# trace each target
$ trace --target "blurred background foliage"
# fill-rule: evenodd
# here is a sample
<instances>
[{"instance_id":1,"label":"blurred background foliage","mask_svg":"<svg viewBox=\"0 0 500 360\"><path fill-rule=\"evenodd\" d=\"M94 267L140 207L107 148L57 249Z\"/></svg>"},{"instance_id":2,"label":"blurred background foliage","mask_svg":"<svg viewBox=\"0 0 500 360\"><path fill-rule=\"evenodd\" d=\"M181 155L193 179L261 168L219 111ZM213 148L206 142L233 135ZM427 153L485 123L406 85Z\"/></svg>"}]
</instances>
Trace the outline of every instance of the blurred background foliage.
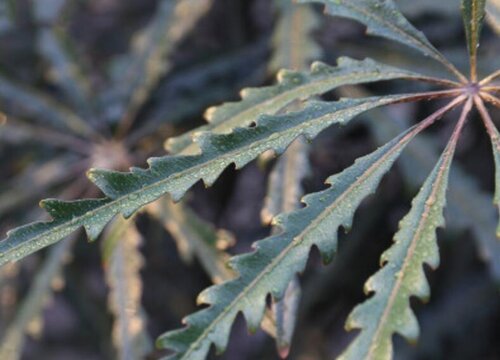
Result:
<instances>
[{"instance_id":1,"label":"blurred background foliage","mask_svg":"<svg viewBox=\"0 0 500 360\"><path fill-rule=\"evenodd\" d=\"M439 71L426 59L383 40L364 37L363 27L350 21L322 16L314 7L292 7L288 0L0 0L0 108L9 118L0 129L0 232L46 215L36 206L38 199L53 197L68 199L99 196L84 176L90 166L122 170L132 165L143 166L146 157L164 154L164 141L204 123L203 114L207 107L238 99L241 88L271 84L279 68L306 69L314 59L333 64L338 56L367 57L431 74ZM197 185L188 200L177 205L163 198L130 220L116 219L97 243L89 244L77 235L0 271L0 359L155 359L163 354L153 349L154 338L166 330L177 328L183 316L196 310L195 296L207 286L235 276L224 264L230 255L248 251L252 242L272 231L268 221L273 214L300 206L296 199L301 193L322 190L324 178L342 169L432 110L435 105L423 103L373 111L355 126L324 133L310 145L297 140L279 161L264 156L238 173L229 168L210 190ZM356 216L354 230L342 235L338 259L325 268L315 253L305 274L290 286L284 304L273 304L258 334L248 336L242 318L237 321L224 359L279 359L278 352L292 359L328 359L340 352L354 334L343 331L344 320L352 307L363 299L362 284L377 268L379 255L390 243L398 221L408 208L410 201L440 152L451 123L445 123L416 140L381 185L377 198L368 198ZM436 273L429 273L433 296L426 306L414 303L422 326L422 337L415 347L396 340L396 355L402 359L500 359L500 294L500 243L494 238L497 214L490 200L494 180L489 143L477 121L466 128L459 150L460 165L452 173L446 230L439 232L443 264ZM458 0L397 0L403 11L461 70L468 66ZM500 67L498 36L500 4L497 0L488 2L489 13L481 47L480 73L485 75ZM359 96L372 92L406 91L405 82L342 88L327 97ZM311 167L303 166L309 156ZM295 102L289 110L302 106Z\"/></svg>"}]
</instances>

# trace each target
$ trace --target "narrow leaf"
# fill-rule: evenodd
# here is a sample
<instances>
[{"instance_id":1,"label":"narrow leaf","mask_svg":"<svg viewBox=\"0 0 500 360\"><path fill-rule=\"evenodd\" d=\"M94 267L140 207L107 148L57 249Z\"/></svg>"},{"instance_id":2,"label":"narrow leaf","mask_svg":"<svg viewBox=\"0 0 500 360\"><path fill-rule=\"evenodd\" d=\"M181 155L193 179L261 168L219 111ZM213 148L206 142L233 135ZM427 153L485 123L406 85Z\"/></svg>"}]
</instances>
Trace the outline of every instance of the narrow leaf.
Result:
<instances>
[{"instance_id":1,"label":"narrow leaf","mask_svg":"<svg viewBox=\"0 0 500 360\"><path fill-rule=\"evenodd\" d=\"M467 44L469 52L471 71L471 79L473 82L477 81L477 49L479 46L479 40L485 14L485 6L486 0L462 0L461 7L467 40Z\"/></svg>"},{"instance_id":2,"label":"narrow leaf","mask_svg":"<svg viewBox=\"0 0 500 360\"><path fill-rule=\"evenodd\" d=\"M275 5L278 11L279 17L273 35L273 55L269 67L271 73L274 73L283 68L301 70L313 60L319 59L321 54L321 49L312 37L312 31L318 28L320 22L317 15L312 8L308 5L297 6L292 0L275 0Z\"/></svg>"},{"instance_id":3,"label":"narrow leaf","mask_svg":"<svg viewBox=\"0 0 500 360\"><path fill-rule=\"evenodd\" d=\"M43 25L37 29L36 36L36 44L39 52L49 65L49 76L52 81L64 90L64 95L79 111L83 115L87 115L90 103L89 99L90 89L90 85L86 80L80 63L72 48L70 39L67 35L67 30L58 23L58 19L67 0L53 2L49 2L41 0L33 2L33 8L34 16L39 23Z\"/></svg>"},{"instance_id":4,"label":"narrow leaf","mask_svg":"<svg viewBox=\"0 0 500 360\"><path fill-rule=\"evenodd\" d=\"M290 282L285 291L283 298L278 301L273 302L272 309L276 324L276 341L280 358L287 358L289 353L295 329L301 296L302 292L298 277L296 275Z\"/></svg>"},{"instance_id":5,"label":"narrow leaf","mask_svg":"<svg viewBox=\"0 0 500 360\"><path fill-rule=\"evenodd\" d=\"M133 220L128 220L118 217L107 230L103 242L103 253L104 269L107 283L110 289L109 298L109 307L115 318L112 335L114 344L117 350L119 359L128 360L143 359L152 348L148 337L141 305L142 291L142 280L140 274L144 261L139 248L142 242L142 238L136 228Z\"/></svg>"},{"instance_id":6,"label":"narrow leaf","mask_svg":"<svg viewBox=\"0 0 500 360\"><path fill-rule=\"evenodd\" d=\"M151 204L146 207L147 212L160 221L176 241L179 252L185 261L191 261L194 255L215 284L228 280L234 277L234 273L226 264L229 258L227 254L223 250L230 246L234 243L234 239L231 234L225 231L216 231L212 225L201 219L182 203L175 204L168 197L157 201Z\"/></svg>"},{"instance_id":7,"label":"narrow leaf","mask_svg":"<svg viewBox=\"0 0 500 360\"><path fill-rule=\"evenodd\" d=\"M489 114L481 98L477 97L475 99L475 103L483 120L485 126L491 141L493 155L494 159L495 167L495 189L494 202L497 206L500 213L500 134ZM496 232L498 237L500 238L500 220Z\"/></svg>"},{"instance_id":8,"label":"narrow leaf","mask_svg":"<svg viewBox=\"0 0 500 360\"><path fill-rule=\"evenodd\" d=\"M249 88L241 91L242 101L227 103L221 106L209 108L205 114L208 124L186 133L178 137L169 139L166 148L171 153L193 154L200 150L193 143L193 136L199 131L210 131L216 133L227 133L238 127L248 126L254 122L263 114L274 114L294 101L300 99L304 99L330 91L343 85L365 83L399 78L420 79L421 75L378 63L370 59L361 61L340 57L335 68L319 62L313 63L310 72L305 72L282 70L277 74L277 84L272 86L260 88Z\"/></svg>"},{"instance_id":9,"label":"narrow leaf","mask_svg":"<svg viewBox=\"0 0 500 360\"><path fill-rule=\"evenodd\" d=\"M427 300L430 291L425 275L423 265L427 264L434 269L439 265L439 252L437 244L436 228L444 226L443 210L445 205L449 171L459 136L472 104L469 99L448 145L433 170L412 202L412 208L400 223L400 229L394 237L394 245L381 255L381 263L385 266L365 282L365 293L374 293L372 297L362 304L357 306L349 316L346 325L347 329L362 329L359 334L340 358L344 360L353 359L389 359L393 358L392 335L397 333L412 341L416 341L419 332L417 320L411 310L409 300L412 295Z\"/></svg>"},{"instance_id":10,"label":"narrow leaf","mask_svg":"<svg viewBox=\"0 0 500 360\"><path fill-rule=\"evenodd\" d=\"M132 53L133 55L119 71L115 90L119 93L124 108L125 126L129 126L134 117L147 100L163 76L169 71L171 64L169 57L172 51L178 43L186 34L208 10L213 0L182 0L178 1L162 0L158 5L158 9L154 17L143 31L136 36Z\"/></svg>"},{"instance_id":11,"label":"narrow leaf","mask_svg":"<svg viewBox=\"0 0 500 360\"><path fill-rule=\"evenodd\" d=\"M37 318L42 316L42 311L48 303L52 294L54 284L61 272L70 255L70 251L77 237L71 237L71 238L59 243L51 249L41 267L37 272L32 285L25 297L20 304L19 308L11 324L8 325L5 335L0 346L0 359L20 360L26 332L33 321L41 321Z\"/></svg>"},{"instance_id":12,"label":"narrow leaf","mask_svg":"<svg viewBox=\"0 0 500 360\"><path fill-rule=\"evenodd\" d=\"M42 205L53 218L52 222L42 222L30 224L11 231L7 234L7 238L0 242L0 265L20 259L40 249L56 242L83 226L91 240L96 239L106 225L116 214L121 213L128 217L145 205L168 193L177 202L195 183L201 180L210 187L228 165L235 164L237 170L266 151L272 150L278 154L282 153L294 139L302 135L311 140L321 131L334 124L344 125L359 114L376 107L404 101L411 101L432 96L448 96L449 92L437 92L432 94L397 95L359 99L343 99L337 102L313 102L301 112L277 116L262 116L256 123L256 127L246 128L239 128L230 134L218 135L207 133L200 134L196 140L202 151L200 155L186 156L170 156L149 159L149 169L132 168L128 173L93 169L89 171L88 176L104 193L108 198L83 200L68 202L50 199L42 201Z\"/></svg>"},{"instance_id":13,"label":"narrow leaf","mask_svg":"<svg viewBox=\"0 0 500 360\"><path fill-rule=\"evenodd\" d=\"M275 219L275 224L281 228L282 232L254 244L255 252L233 258L231 265L240 273L237 279L209 288L200 294L198 301L211 306L183 319L186 327L180 330L170 332L159 338L157 345L175 350L175 354L167 359L186 359L193 360L204 359L212 343L221 353L226 347L231 326L238 313L243 312L250 331L255 331L260 324L266 304L266 297L269 293L276 299L281 299L291 279L304 270L311 246L317 246L325 262L331 261L336 251L337 243L336 235L339 227L350 228L354 212L364 198L374 192L384 174L388 171L403 149L415 135L425 128L458 102L454 102L440 111L372 153L359 159L350 167L338 174L329 178L326 182L330 187L323 191L306 196L303 200L305 207L288 214L281 215Z\"/></svg>"},{"instance_id":14,"label":"narrow leaf","mask_svg":"<svg viewBox=\"0 0 500 360\"><path fill-rule=\"evenodd\" d=\"M448 206L447 227L451 229L465 230L470 229L477 243L478 251L482 259L487 265L493 278L500 283L500 244L495 235L495 230L497 226L498 216L491 204L491 196L482 190L476 180L467 173L458 163L454 163L451 170L447 200ZM400 169L408 184L413 188L418 188L425 180L425 174L430 173L439 156L439 140L426 134L422 134L411 142L400 158ZM394 136L408 127L410 122L396 117L388 112L375 110L370 112L370 121L366 121L379 144L383 144ZM369 96L366 91L356 92L356 96Z\"/></svg>"},{"instance_id":15,"label":"narrow leaf","mask_svg":"<svg viewBox=\"0 0 500 360\"><path fill-rule=\"evenodd\" d=\"M62 130L71 130L73 133L81 135L90 135L94 132L85 121L69 109L41 93L33 89L26 87L0 76L0 98L4 103L4 111L8 114L12 115L27 116L38 122L52 126Z\"/></svg>"},{"instance_id":16,"label":"narrow leaf","mask_svg":"<svg viewBox=\"0 0 500 360\"><path fill-rule=\"evenodd\" d=\"M331 15L349 18L358 21L367 26L367 33L384 37L411 47L436 60L442 64L464 82L467 80L428 40L423 33L419 31L412 25L408 21L397 8L393 0L299 0L299 2L318 2L325 5L325 12Z\"/></svg>"}]
</instances>

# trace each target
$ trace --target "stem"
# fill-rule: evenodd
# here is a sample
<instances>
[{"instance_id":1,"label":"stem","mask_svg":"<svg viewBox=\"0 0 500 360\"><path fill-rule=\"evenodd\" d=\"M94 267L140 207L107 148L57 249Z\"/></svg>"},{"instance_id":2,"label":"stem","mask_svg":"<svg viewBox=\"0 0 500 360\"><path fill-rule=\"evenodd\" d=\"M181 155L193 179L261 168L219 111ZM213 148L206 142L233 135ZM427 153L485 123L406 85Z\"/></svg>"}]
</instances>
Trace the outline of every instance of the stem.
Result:
<instances>
[{"instance_id":1,"label":"stem","mask_svg":"<svg viewBox=\"0 0 500 360\"><path fill-rule=\"evenodd\" d=\"M494 143L498 141L498 131L495 126L490 115L485 106L483 101L480 96L475 96L474 99L475 104L480 114L486 129L490 137Z\"/></svg>"},{"instance_id":2,"label":"stem","mask_svg":"<svg viewBox=\"0 0 500 360\"><path fill-rule=\"evenodd\" d=\"M487 84L491 82L497 78L500 77L500 70L497 70L479 82L479 85L483 85Z\"/></svg>"},{"instance_id":3,"label":"stem","mask_svg":"<svg viewBox=\"0 0 500 360\"><path fill-rule=\"evenodd\" d=\"M488 86L484 87L481 87L481 90L487 92L492 92L496 93L500 92L500 86Z\"/></svg>"},{"instance_id":4,"label":"stem","mask_svg":"<svg viewBox=\"0 0 500 360\"><path fill-rule=\"evenodd\" d=\"M480 95L479 95L481 98L495 106L495 107L500 108L500 99L498 98L497 97L485 92L480 92Z\"/></svg>"},{"instance_id":5,"label":"stem","mask_svg":"<svg viewBox=\"0 0 500 360\"><path fill-rule=\"evenodd\" d=\"M471 97L468 97L466 103L463 108L461 115L457 124L451 136L450 141L450 145L451 143L453 148L454 148L459 138L464 125L472 108L473 100Z\"/></svg>"},{"instance_id":6,"label":"stem","mask_svg":"<svg viewBox=\"0 0 500 360\"><path fill-rule=\"evenodd\" d=\"M441 78L423 76L419 78L415 78L414 80L419 81L446 86L451 88L462 87L464 83Z\"/></svg>"},{"instance_id":7,"label":"stem","mask_svg":"<svg viewBox=\"0 0 500 360\"><path fill-rule=\"evenodd\" d=\"M449 90L432 91L426 92L416 93L408 96L401 100L392 102L392 104L400 103L413 102L423 100L430 100L443 98L450 97L454 97L458 96L461 98L463 93L462 89L451 89Z\"/></svg>"}]
</instances>

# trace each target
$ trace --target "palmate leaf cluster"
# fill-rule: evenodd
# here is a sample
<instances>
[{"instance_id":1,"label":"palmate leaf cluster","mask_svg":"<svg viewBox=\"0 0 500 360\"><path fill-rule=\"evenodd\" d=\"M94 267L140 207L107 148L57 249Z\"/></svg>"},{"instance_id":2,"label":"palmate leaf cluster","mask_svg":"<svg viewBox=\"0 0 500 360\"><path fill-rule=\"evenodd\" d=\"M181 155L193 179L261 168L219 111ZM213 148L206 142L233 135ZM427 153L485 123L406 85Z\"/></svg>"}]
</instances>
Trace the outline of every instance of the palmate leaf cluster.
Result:
<instances>
[{"instance_id":1,"label":"palmate leaf cluster","mask_svg":"<svg viewBox=\"0 0 500 360\"><path fill-rule=\"evenodd\" d=\"M455 127L444 150L430 169L407 215L402 219L393 244L381 257L381 269L366 282L365 290L371 297L353 310L347 321L347 328L361 330L340 358L345 359L384 359L393 357L392 337L397 333L410 340L417 340L419 333L418 323L410 305L410 297L428 299L430 290L424 271L425 264L435 269L439 264L436 230L444 225L443 213L452 163L459 139L473 108L477 109L491 139L497 172L495 203L500 207L500 142L498 132L486 106L499 106L499 70L480 80L477 69L477 49L486 8L485 0L462 0L462 8L470 62L470 74L464 75L405 18L393 0L304 0L303 3L316 2L323 4L327 14L348 18L365 24L368 34L380 36L410 47L440 64L446 76L437 78L383 64L370 59L339 58L334 67L315 61L308 70L310 56L316 56L319 49L302 38L284 39L300 16L303 36L315 28L317 19L311 9L296 11L287 3L276 2L283 15L274 41L276 47L283 46L272 62L272 68L285 67L290 70L279 70L276 85L242 90L240 101L208 109L206 114L207 124L183 135L167 140L168 156L149 158L147 168L131 168L129 172L92 168L86 175L103 193L105 197L66 201L46 198L40 205L51 215L52 221L34 223L12 230L0 244L0 265L15 261L63 239L83 227L90 240L96 240L111 221L104 244L116 250L107 257L111 271L122 274L109 280L113 297L125 287L139 287L136 277L142 262L138 249L139 235L128 228L130 243L119 243L120 232L128 218L144 207L166 221L177 216L169 202L163 210L152 203L164 195L179 202L198 181L210 187L231 164L238 170L265 153L283 155L275 167L263 219L268 222L272 217L273 235L255 243L253 252L232 258L229 269L220 266L226 259L218 253L210 257L218 261L206 264L216 285L201 292L198 302L209 306L184 319L185 328L163 334L156 343L159 347L173 350L168 359L204 359L213 345L219 353L226 348L232 324L239 313L243 314L250 331L256 331L261 325L266 312L268 294L272 295L274 318L290 314L280 311L280 300L295 296L289 284L304 270L312 247L317 247L325 264L334 260L337 250L337 233L340 228L350 229L357 209L364 199L375 192L380 182L403 152L420 133L439 120L460 108ZM301 181L307 171L304 161L308 143L330 126L344 126L363 113L386 105L446 98L447 104L369 154L359 158L349 167L327 179L325 190L302 197ZM389 80L402 80L426 83L440 88L425 92L344 98L337 101L320 100L319 96L341 87ZM126 92L128 107L121 131L126 131L154 85L150 76L131 71L142 84ZM132 344L138 341L145 347L148 341L122 330L131 326L117 323L114 332L117 342ZM286 355L291 335L285 333L292 324L277 321L278 343L281 355ZM140 69L153 69L164 60L164 53L144 52ZM484 251L494 270L500 262L498 244L487 244ZM130 321L141 324L140 311L136 293L128 293L129 306L136 309ZM88 132L85 124L76 118L64 124L77 131ZM195 252L194 256L204 259L207 252ZM494 25L494 9L487 16ZM173 40L177 39L177 28L173 26ZM119 319L120 308L112 305ZM148 28L149 35L155 34L155 28ZM57 123L62 116L48 119ZM161 66L161 74L169 66ZM38 108L47 105L32 103Z\"/></svg>"}]
</instances>

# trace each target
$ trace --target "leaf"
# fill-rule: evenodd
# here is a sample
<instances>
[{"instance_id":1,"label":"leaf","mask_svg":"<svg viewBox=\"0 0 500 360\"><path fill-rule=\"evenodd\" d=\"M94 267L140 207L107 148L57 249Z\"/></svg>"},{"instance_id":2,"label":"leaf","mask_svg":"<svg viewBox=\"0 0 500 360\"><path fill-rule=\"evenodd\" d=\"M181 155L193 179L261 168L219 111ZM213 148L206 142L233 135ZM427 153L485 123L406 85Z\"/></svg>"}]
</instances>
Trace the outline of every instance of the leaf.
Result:
<instances>
[{"instance_id":1,"label":"leaf","mask_svg":"<svg viewBox=\"0 0 500 360\"><path fill-rule=\"evenodd\" d=\"M312 38L311 33L319 27L320 21L317 15L311 7L307 5L298 6L290 0L275 0L275 6L279 13L279 17L273 33L273 54L269 66L270 72L274 73L283 68L301 70L309 64L312 60L319 59L321 55L321 49Z\"/></svg>"},{"instance_id":2,"label":"leaf","mask_svg":"<svg viewBox=\"0 0 500 360\"><path fill-rule=\"evenodd\" d=\"M301 70L307 69L312 59L319 58L321 49L312 38L311 32L317 28L320 22L312 7L307 5L297 6L289 0L276 0L275 4L279 13L279 18L274 30L273 39L274 52L270 65L270 69L272 73L282 68ZM297 138L275 164L269 178L267 193L261 215L262 221L269 224L276 215L300 208L300 199L303 194L302 181L309 171L307 160L308 147L304 138ZM299 279L295 276L288 286L281 301L273 301L272 312L276 326L276 343L279 354L283 358L287 358L294 332L301 292ZM283 112L291 112L299 110L301 104L296 101L285 108ZM276 227L272 233L276 233Z\"/></svg>"},{"instance_id":3,"label":"leaf","mask_svg":"<svg viewBox=\"0 0 500 360\"><path fill-rule=\"evenodd\" d=\"M473 103L469 100L465 106L458 124L447 146L433 170L412 202L411 210L399 224L399 229L394 238L394 243L381 257L382 268L365 283L365 293L373 293L373 296L362 304L357 306L349 316L346 325L347 330L361 329L359 334L339 359L389 359L393 358L392 335L397 333L412 341L417 339L419 331L417 320L410 307L410 297L415 296L421 299L428 299L430 290L425 275L423 265L427 264L434 269L439 265L439 252L437 244L436 228L444 226L443 208L445 207L449 173L458 138Z\"/></svg>"},{"instance_id":4,"label":"leaf","mask_svg":"<svg viewBox=\"0 0 500 360\"><path fill-rule=\"evenodd\" d=\"M0 358L12 360L20 359L25 335L30 325L34 321L40 321L41 313L50 299L55 282L60 274L64 265L68 260L72 246L77 237L71 237L53 247L48 254L41 267L37 272L32 285L25 297L20 304L12 323L8 325L0 346Z\"/></svg>"},{"instance_id":5,"label":"leaf","mask_svg":"<svg viewBox=\"0 0 500 360\"><path fill-rule=\"evenodd\" d=\"M226 167L233 163L239 169L267 150L273 150L280 155L294 139L301 135L311 139L324 129L334 124L344 125L356 116L372 108L398 102L415 100L430 95L399 95L361 99L346 99L336 102L313 102L301 112L277 116L263 116L257 122L255 127L247 128L240 128L229 134L219 135L204 133L197 137L196 141L202 150L202 154L191 156L169 156L149 159L149 169L133 168L127 173L93 169L89 171L88 176L104 193L108 198L82 200L67 202L51 199L42 201L42 206L52 215L53 221L34 223L16 229L9 232L6 239L0 242L0 265L20 259L40 249L56 242L83 226L91 240L96 239L104 227L116 214L121 213L128 217L140 208L167 193L176 201L182 198L187 190L201 179L208 187L215 181Z\"/></svg>"},{"instance_id":6,"label":"leaf","mask_svg":"<svg viewBox=\"0 0 500 360\"><path fill-rule=\"evenodd\" d=\"M285 212L289 212L300 207L300 199L303 195L302 182L304 178L309 172L307 145L304 139L300 138L293 142L284 154L279 158L270 175L267 192L263 209L262 208L261 216L263 223L270 224L275 215Z\"/></svg>"},{"instance_id":7,"label":"leaf","mask_svg":"<svg viewBox=\"0 0 500 360\"><path fill-rule=\"evenodd\" d=\"M456 75L463 82L468 81L428 40L425 35L410 24L397 8L393 0L299 0L300 3L317 2L325 5L325 12L331 15L353 19L365 25L369 34L381 36L408 46L421 52L425 55L433 58L445 66L448 70Z\"/></svg>"},{"instance_id":8,"label":"leaf","mask_svg":"<svg viewBox=\"0 0 500 360\"><path fill-rule=\"evenodd\" d=\"M229 258L227 254L223 250L234 244L234 239L231 234L222 230L216 231L212 225L201 219L182 203L175 204L168 197L157 201L147 206L146 211L160 221L176 241L179 252L185 261L190 262L194 255L215 284L228 280L234 277L234 273L226 264Z\"/></svg>"},{"instance_id":9,"label":"leaf","mask_svg":"<svg viewBox=\"0 0 500 360\"><path fill-rule=\"evenodd\" d=\"M480 255L487 264L493 278L500 283L500 243L494 235L497 224L497 215L491 204L491 195L482 191L477 181L464 171L460 164L454 163L451 170L447 200L448 206L447 227L451 229L471 229L479 250ZM438 160L439 142L428 134L422 134L411 142L400 158L400 168L405 178L406 182L414 188L418 188L425 180L425 174L429 173ZM394 136L408 127L409 121L403 121L403 118L397 118L389 113L373 110L370 114L370 121L366 121L375 136L377 143L383 144ZM355 96L370 96L366 91L356 91Z\"/></svg>"},{"instance_id":10,"label":"leaf","mask_svg":"<svg viewBox=\"0 0 500 360\"><path fill-rule=\"evenodd\" d=\"M110 289L108 298L109 307L115 318L112 335L114 344L118 352L118 358L124 360L143 359L151 350L151 346L147 333L141 304L142 292L142 280L140 274L144 261L139 248L142 242L142 237L136 228L133 220L127 220L117 217L107 230L103 240L103 258L106 281Z\"/></svg>"},{"instance_id":11,"label":"leaf","mask_svg":"<svg viewBox=\"0 0 500 360\"><path fill-rule=\"evenodd\" d=\"M157 133L160 126L168 124L179 124L188 118L195 118L209 106L225 101L230 98L242 88L254 84L261 83L265 74L262 63L267 59L267 43L259 41L227 54L222 54L214 59L194 65L183 71L174 72L169 76L168 81L162 82L152 99L153 103L159 103L152 109L151 113L137 129L127 135L127 143L133 143L144 136ZM198 91L203 87L210 87L210 91ZM231 78L231 84L228 84L227 78Z\"/></svg>"},{"instance_id":12,"label":"leaf","mask_svg":"<svg viewBox=\"0 0 500 360\"><path fill-rule=\"evenodd\" d=\"M85 121L69 109L41 93L35 90L16 83L0 75L0 100L3 102L4 110L8 115L14 115L27 116L38 122L52 126L62 130L71 130L73 133L86 136L90 135L94 132Z\"/></svg>"},{"instance_id":13,"label":"leaf","mask_svg":"<svg viewBox=\"0 0 500 360\"><path fill-rule=\"evenodd\" d=\"M37 46L40 53L49 64L49 77L53 82L64 90L63 94L82 115L88 115L92 104L90 97L91 88L84 75L81 64L77 60L75 52L71 47L71 43L69 39L66 35L66 29L56 27L52 28L48 28L44 27L37 32Z\"/></svg>"},{"instance_id":14,"label":"leaf","mask_svg":"<svg viewBox=\"0 0 500 360\"><path fill-rule=\"evenodd\" d=\"M500 134L489 114L482 100L478 97L475 97L475 103L477 108L480 114L491 141L493 155L494 159L495 167L495 189L494 202L497 206L500 213ZM500 220L497 227L496 235L500 238Z\"/></svg>"},{"instance_id":15,"label":"leaf","mask_svg":"<svg viewBox=\"0 0 500 360\"><path fill-rule=\"evenodd\" d=\"M500 35L500 0L487 0L486 3L486 19L492 28L496 33L498 35Z\"/></svg>"},{"instance_id":16,"label":"leaf","mask_svg":"<svg viewBox=\"0 0 500 360\"><path fill-rule=\"evenodd\" d=\"M29 201L46 191L53 186L61 183L68 179L68 173L71 169L71 165L76 161L72 155L64 157L59 157L42 164L35 164L27 169L22 173L12 179L5 187L8 189L0 192L0 217L3 217L14 210L25 205Z\"/></svg>"},{"instance_id":17,"label":"leaf","mask_svg":"<svg viewBox=\"0 0 500 360\"><path fill-rule=\"evenodd\" d=\"M417 79L422 78L421 75L381 64L369 59L361 61L340 57L335 68L319 62L313 64L310 72L302 72L282 70L278 73L276 85L260 88L249 88L241 91L242 100L238 102L228 103L218 107L209 108L205 114L208 124L186 133L178 137L169 139L166 148L171 153L193 154L200 150L193 143L192 137L199 131L210 131L216 133L227 133L238 127L248 126L254 122L263 114L274 114L297 99L303 99L332 90L342 85L364 83L398 78Z\"/></svg>"},{"instance_id":18,"label":"leaf","mask_svg":"<svg viewBox=\"0 0 500 360\"><path fill-rule=\"evenodd\" d=\"M273 302L272 309L276 322L276 341L279 353L282 358L287 358L289 353L290 348L295 329L301 296L302 292L298 277L296 275L289 283L281 300Z\"/></svg>"},{"instance_id":19,"label":"leaf","mask_svg":"<svg viewBox=\"0 0 500 360\"><path fill-rule=\"evenodd\" d=\"M33 10L35 19L42 25L38 27L36 34L36 45L39 52L48 63L49 67L49 76L52 81L64 90L63 94L79 111L84 116L91 119L95 117L89 115L89 108L91 104L90 97L90 85L86 80L81 66L75 53L72 48L72 43L67 33L67 29L57 22L67 2L66 0L47 1L40 0L33 2Z\"/></svg>"},{"instance_id":20,"label":"leaf","mask_svg":"<svg viewBox=\"0 0 500 360\"><path fill-rule=\"evenodd\" d=\"M184 319L185 328L164 334L157 341L158 346L174 350L175 354L167 358L171 360L187 359L192 360L204 359L212 343L219 353L226 349L230 328L238 313L242 312L246 319L249 330L254 331L258 328L266 305L266 298L269 293L276 299L281 299L291 279L304 270L310 249L313 245L317 246L325 262L331 261L336 250L337 242L336 235L339 227L350 228L354 212L364 198L374 192L384 174L388 171L403 149L416 134L430 124L429 120L419 124L372 153L358 159L353 165L342 172L329 178L326 182L330 187L323 191L306 196L303 200L305 207L288 214L281 215L273 222L283 230L279 234L269 237L254 244L254 252L233 258L231 265L239 273L239 277L226 283L208 288L199 295L198 302L208 304L208 307ZM434 114L430 121L436 119Z\"/></svg>"},{"instance_id":21,"label":"leaf","mask_svg":"<svg viewBox=\"0 0 500 360\"><path fill-rule=\"evenodd\" d=\"M461 6L466 35L471 67L471 79L473 82L477 81L477 49L479 46L479 40L485 13L485 6L486 0L461 0Z\"/></svg>"},{"instance_id":22,"label":"leaf","mask_svg":"<svg viewBox=\"0 0 500 360\"><path fill-rule=\"evenodd\" d=\"M131 120L145 103L158 83L171 67L169 56L177 44L207 11L211 7L212 0L182 0L178 1L162 0L158 5L158 9L153 18L147 26L134 40L132 56L127 59L126 64L117 71L118 76L115 90L119 93L125 116Z\"/></svg>"}]
</instances>

